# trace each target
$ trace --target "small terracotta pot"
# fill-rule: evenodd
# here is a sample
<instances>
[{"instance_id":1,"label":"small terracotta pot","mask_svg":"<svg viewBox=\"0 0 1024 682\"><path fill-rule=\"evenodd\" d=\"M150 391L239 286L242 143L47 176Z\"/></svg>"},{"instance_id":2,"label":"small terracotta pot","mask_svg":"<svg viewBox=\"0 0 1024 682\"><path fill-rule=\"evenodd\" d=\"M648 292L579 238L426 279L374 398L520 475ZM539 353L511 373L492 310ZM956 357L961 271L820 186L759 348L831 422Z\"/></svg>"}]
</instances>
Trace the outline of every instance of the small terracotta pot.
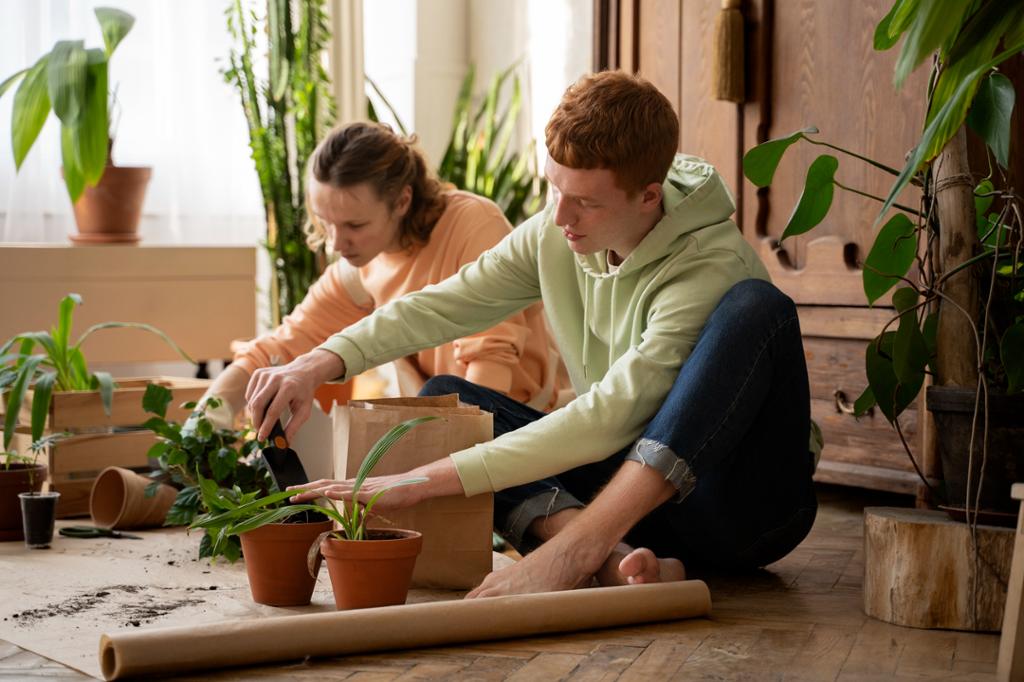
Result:
<instances>
[{"instance_id":1,"label":"small terracotta pot","mask_svg":"<svg viewBox=\"0 0 1024 682\"><path fill-rule=\"evenodd\" d=\"M82 241L102 243L111 243L135 241L146 190L153 170L148 167L125 167L108 165L96 187L86 187L73 207L77 225Z\"/></svg>"},{"instance_id":2,"label":"small terracotta pot","mask_svg":"<svg viewBox=\"0 0 1024 682\"><path fill-rule=\"evenodd\" d=\"M405 604L416 560L422 548L422 535L416 531L375 529L368 531L369 540L356 541L327 538L321 542L321 552L326 559L336 605L339 610Z\"/></svg>"},{"instance_id":3,"label":"small terracotta pot","mask_svg":"<svg viewBox=\"0 0 1024 682\"><path fill-rule=\"evenodd\" d=\"M55 524L57 504L61 493L54 491L41 493L22 493L18 495L22 512L25 542L28 547L41 549L49 547L52 541Z\"/></svg>"},{"instance_id":4,"label":"small terracotta pot","mask_svg":"<svg viewBox=\"0 0 1024 682\"><path fill-rule=\"evenodd\" d=\"M253 600L259 603L274 606L297 606L309 604L317 579L310 575L307 565L307 556L311 547L320 535L331 530L333 523L329 520L311 523L287 523L269 524L239 536Z\"/></svg>"},{"instance_id":5,"label":"small terracotta pot","mask_svg":"<svg viewBox=\"0 0 1024 682\"><path fill-rule=\"evenodd\" d=\"M90 496L90 512L95 525L108 528L127 529L136 529L162 526L169 510L177 496L177 489L162 483L154 496L146 498L145 489L152 483L152 479L121 467L109 467L100 473L92 488Z\"/></svg>"},{"instance_id":6,"label":"small terracotta pot","mask_svg":"<svg viewBox=\"0 0 1024 682\"><path fill-rule=\"evenodd\" d=\"M0 463L0 541L15 541L24 539L23 524L21 506L18 495L24 492L37 492L41 490L47 475L47 468L43 465L32 465L21 463L13 463L8 466Z\"/></svg>"}]
</instances>

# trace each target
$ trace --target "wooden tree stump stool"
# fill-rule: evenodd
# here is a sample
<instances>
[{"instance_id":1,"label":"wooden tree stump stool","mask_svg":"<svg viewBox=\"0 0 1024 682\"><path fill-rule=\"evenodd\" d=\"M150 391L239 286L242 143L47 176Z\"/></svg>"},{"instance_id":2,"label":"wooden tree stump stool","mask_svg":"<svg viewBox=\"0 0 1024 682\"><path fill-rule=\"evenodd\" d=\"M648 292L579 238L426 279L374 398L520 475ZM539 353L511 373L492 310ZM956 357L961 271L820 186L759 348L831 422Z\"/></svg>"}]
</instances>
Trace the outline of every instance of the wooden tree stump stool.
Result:
<instances>
[{"instance_id":1,"label":"wooden tree stump stool","mask_svg":"<svg viewBox=\"0 0 1024 682\"><path fill-rule=\"evenodd\" d=\"M886 622L904 626L975 631L999 631L1002 625L1014 540L1014 529L977 524L978 559L976 561L969 525L951 520L944 512L906 508L870 507L865 509L865 573L863 591L865 612L870 616Z\"/></svg>"}]
</instances>

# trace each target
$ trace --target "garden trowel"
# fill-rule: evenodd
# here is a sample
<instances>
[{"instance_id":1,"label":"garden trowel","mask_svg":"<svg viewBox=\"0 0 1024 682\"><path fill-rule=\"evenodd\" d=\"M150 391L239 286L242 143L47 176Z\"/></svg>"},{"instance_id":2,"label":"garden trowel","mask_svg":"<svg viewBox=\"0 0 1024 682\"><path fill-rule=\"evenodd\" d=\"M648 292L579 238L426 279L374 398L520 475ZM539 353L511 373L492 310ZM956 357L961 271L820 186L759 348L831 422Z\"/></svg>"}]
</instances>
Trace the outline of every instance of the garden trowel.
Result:
<instances>
[{"instance_id":1,"label":"garden trowel","mask_svg":"<svg viewBox=\"0 0 1024 682\"><path fill-rule=\"evenodd\" d=\"M296 452L290 448L280 420L276 420L270 435L267 446L262 449L261 453L269 471L279 490L283 491L290 486L309 483L308 477Z\"/></svg>"}]
</instances>

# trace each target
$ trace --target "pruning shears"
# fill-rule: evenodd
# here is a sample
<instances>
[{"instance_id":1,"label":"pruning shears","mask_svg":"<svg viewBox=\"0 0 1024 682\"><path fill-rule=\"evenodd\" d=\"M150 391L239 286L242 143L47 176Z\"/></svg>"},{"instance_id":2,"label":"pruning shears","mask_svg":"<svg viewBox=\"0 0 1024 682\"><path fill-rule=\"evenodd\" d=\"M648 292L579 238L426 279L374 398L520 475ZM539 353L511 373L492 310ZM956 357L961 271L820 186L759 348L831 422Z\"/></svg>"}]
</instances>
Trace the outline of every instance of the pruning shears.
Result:
<instances>
[{"instance_id":1,"label":"pruning shears","mask_svg":"<svg viewBox=\"0 0 1024 682\"><path fill-rule=\"evenodd\" d=\"M142 539L141 536L126 533L116 530L98 527L88 526L68 526L70 527L61 528L59 532L62 536L73 538L91 538L106 537L118 539Z\"/></svg>"}]
</instances>

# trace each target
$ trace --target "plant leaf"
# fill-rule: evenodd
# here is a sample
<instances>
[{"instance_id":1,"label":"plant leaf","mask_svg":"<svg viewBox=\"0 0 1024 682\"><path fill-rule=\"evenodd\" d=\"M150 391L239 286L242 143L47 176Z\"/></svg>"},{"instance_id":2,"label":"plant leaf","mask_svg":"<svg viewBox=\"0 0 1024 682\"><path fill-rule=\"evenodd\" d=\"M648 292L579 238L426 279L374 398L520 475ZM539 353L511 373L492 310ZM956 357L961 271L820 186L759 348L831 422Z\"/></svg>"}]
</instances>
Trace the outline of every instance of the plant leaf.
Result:
<instances>
[{"instance_id":1,"label":"plant leaf","mask_svg":"<svg viewBox=\"0 0 1024 682\"><path fill-rule=\"evenodd\" d=\"M109 372L98 371L93 374L96 383L99 390L105 413L108 417L111 415L114 384L114 380Z\"/></svg>"},{"instance_id":2,"label":"plant leaf","mask_svg":"<svg viewBox=\"0 0 1024 682\"><path fill-rule=\"evenodd\" d=\"M918 324L916 306L919 296L916 290L911 287L902 287L893 294L893 302L900 315L899 326L893 341L893 370L902 384L912 384L923 379L923 372L929 360L928 349Z\"/></svg>"},{"instance_id":3,"label":"plant leaf","mask_svg":"<svg viewBox=\"0 0 1024 682\"><path fill-rule=\"evenodd\" d=\"M83 41L69 41L63 40L56 43L50 54L47 69L48 93L54 112L65 126L76 126L85 107L86 98L87 56Z\"/></svg>"},{"instance_id":4,"label":"plant leaf","mask_svg":"<svg viewBox=\"0 0 1024 682\"><path fill-rule=\"evenodd\" d=\"M86 96L85 108L78 124L73 131L73 138L75 146L78 151L80 167L86 184L94 187L101 178L106 168L109 136L109 124L107 104L108 98L108 66L105 60L97 62L90 62L87 73ZM98 50L90 50L91 53L103 54Z\"/></svg>"},{"instance_id":5,"label":"plant leaf","mask_svg":"<svg viewBox=\"0 0 1024 682\"><path fill-rule=\"evenodd\" d=\"M57 376L57 372L44 372L35 382L33 388L33 394L31 424L31 438L33 442L37 441L42 437L48 415L54 384Z\"/></svg>"},{"instance_id":6,"label":"plant leaf","mask_svg":"<svg viewBox=\"0 0 1024 682\"><path fill-rule=\"evenodd\" d=\"M865 368L870 387L879 408L890 422L894 422L899 415L916 397L923 382L923 374L919 383L902 384L897 377L893 365L893 345L896 332L886 332L867 344L865 359Z\"/></svg>"},{"instance_id":7,"label":"plant leaf","mask_svg":"<svg viewBox=\"0 0 1024 682\"><path fill-rule=\"evenodd\" d=\"M826 154L818 157L811 165L808 170L804 188L797 204L780 239L782 241L790 237L805 233L820 223L828 213L832 202L834 191L834 177L839 163L835 156Z\"/></svg>"},{"instance_id":8,"label":"plant leaf","mask_svg":"<svg viewBox=\"0 0 1024 682\"><path fill-rule=\"evenodd\" d=\"M816 127L808 127L782 138L767 141L752 148L744 155L742 163L745 177L757 187L764 187L771 184L774 174L786 150L792 145L807 135L819 132Z\"/></svg>"},{"instance_id":9,"label":"plant leaf","mask_svg":"<svg viewBox=\"0 0 1024 682\"><path fill-rule=\"evenodd\" d=\"M72 293L67 295L61 300L59 305L58 322L53 337L56 347L60 350L61 356L66 358L68 347L68 343L72 326L74 307L81 304L82 300L80 294Z\"/></svg>"},{"instance_id":10,"label":"plant leaf","mask_svg":"<svg viewBox=\"0 0 1024 682\"><path fill-rule=\"evenodd\" d=\"M132 15L120 9L105 7L98 7L93 11L100 25L103 36L106 56L108 60L118 45L133 27L135 19Z\"/></svg>"},{"instance_id":11,"label":"plant leaf","mask_svg":"<svg viewBox=\"0 0 1024 682\"><path fill-rule=\"evenodd\" d=\"M146 387L142 402L143 409L147 412L158 415L163 420L166 416L166 410L173 398L172 391L166 387L155 383L149 383Z\"/></svg>"},{"instance_id":12,"label":"plant leaf","mask_svg":"<svg viewBox=\"0 0 1024 682\"><path fill-rule=\"evenodd\" d=\"M1007 376L1008 386L1008 393L1014 393L1024 389L1024 322L1017 322L1005 331L1000 343L1000 356Z\"/></svg>"},{"instance_id":13,"label":"plant leaf","mask_svg":"<svg viewBox=\"0 0 1024 682\"><path fill-rule=\"evenodd\" d=\"M1009 160L1011 117L1015 101L1015 91L1013 85L1008 78L1000 73L992 73L981 82L966 120L968 125L985 140L1000 166L1007 169Z\"/></svg>"},{"instance_id":14,"label":"plant leaf","mask_svg":"<svg viewBox=\"0 0 1024 682\"><path fill-rule=\"evenodd\" d=\"M5 92L22 78L30 69L26 68L19 71L13 74L1 83L0 84L0 97L2 97Z\"/></svg>"},{"instance_id":15,"label":"plant leaf","mask_svg":"<svg viewBox=\"0 0 1024 682\"><path fill-rule=\"evenodd\" d=\"M870 409L876 405L876 400L870 386L868 386L856 400L854 404L854 413L856 417L864 416Z\"/></svg>"},{"instance_id":16,"label":"plant leaf","mask_svg":"<svg viewBox=\"0 0 1024 682\"><path fill-rule=\"evenodd\" d=\"M45 358L41 355L34 355L27 358L18 370L18 377L9 393L6 408L3 442L3 449L7 451L14 434L15 428L22 404L29 385L33 379L39 363Z\"/></svg>"},{"instance_id":17,"label":"plant leaf","mask_svg":"<svg viewBox=\"0 0 1024 682\"><path fill-rule=\"evenodd\" d=\"M74 348L79 348L88 337L95 332L106 329L119 328L128 328L144 330L154 334L158 336L184 359L195 365L195 361L169 337L165 333L153 326L145 323L121 322L107 322L97 324L90 327L80 336Z\"/></svg>"},{"instance_id":18,"label":"plant leaf","mask_svg":"<svg viewBox=\"0 0 1024 682\"><path fill-rule=\"evenodd\" d=\"M935 51L960 29L969 6L973 3L969 0L919 0L916 4L903 46L897 59L894 77L894 84L898 89L905 79L921 62Z\"/></svg>"},{"instance_id":19,"label":"plant leaf","mask_svg":"<svg viewBox=\"0 0 1024 682\"><path fill-rule=\"evenodd\" d=\"M45 122L50 110L50 101L47 89L47 77L46 72L49 54L42 57L29 69L15 93L12 114L11 132L12 136L12 145L16 168L19 170L28 152L34 143Z\"/></svg>"},{"instance_id":20,"label":"plant leaf","mask_svg":"<svg viewBox=\"0 0 1024 682\"><path fill-rule=\"evenodd\" d=\"M914 261L917 249L916 228L913 222L903 213L896 213L880 230L865 261L862 278L865 294L869 304L873 304L906 275Z\"/></svg>"},{"instance_id":21,"label":"plant leaf","mask_svg":"<svg viewBox=\"0 0 1024 682\"><path fill-rule=\"evenodd\" d=\"M83 192L85 185L84 175L77 157L77 146L75 142L76 131L74 127L63 124L60 129L62 158L62 171L66 187L72 204L76 202Z\"/></svg>"}]
</instances>

